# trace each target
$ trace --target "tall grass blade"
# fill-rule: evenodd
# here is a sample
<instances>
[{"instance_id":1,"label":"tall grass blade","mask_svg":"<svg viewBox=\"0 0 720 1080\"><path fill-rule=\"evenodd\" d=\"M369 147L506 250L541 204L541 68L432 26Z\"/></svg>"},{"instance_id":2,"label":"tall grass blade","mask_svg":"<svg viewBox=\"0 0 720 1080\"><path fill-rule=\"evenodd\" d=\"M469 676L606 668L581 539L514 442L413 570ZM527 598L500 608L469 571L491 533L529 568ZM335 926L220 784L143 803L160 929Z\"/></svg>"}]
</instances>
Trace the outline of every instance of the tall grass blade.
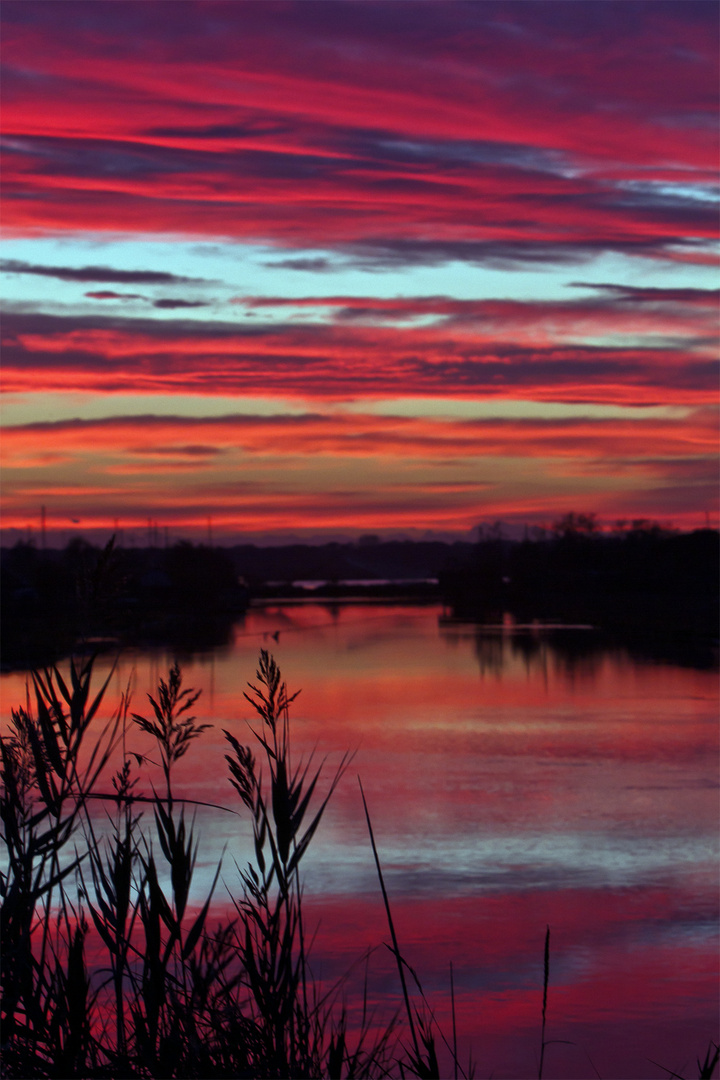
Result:
<instances>
[{"instance_id":1,"label":"tall grass blade","mask_svg":"<svg viewBox=\"0 0 720 1080\"><path fill-rule=\"evenodd\" d=\"M372 849L377 871L393 945L393 952L396 959L415 1055L418 1060L420 1059L420 1051L405 976L403 963L398 943L388 897L385 885L369 812L360 777L358 775L358 781L360 788Z\"/></svg>"},{"instance_id":2,"label":"tall grass blade","mask_svg":"<svg viewBox=\"0 0 720 1080\"><path fill-rule=\"evenodd\" d=\"M546 1044L545 1036L546 1024L547 1002L549 975L549 956L550 928L548 924L546 928L544 951L544 969L543 986L542 1019L540 1058L538 1073L538 1080L542 1080L543 1067Z\"/></svg>"}]
</instances>

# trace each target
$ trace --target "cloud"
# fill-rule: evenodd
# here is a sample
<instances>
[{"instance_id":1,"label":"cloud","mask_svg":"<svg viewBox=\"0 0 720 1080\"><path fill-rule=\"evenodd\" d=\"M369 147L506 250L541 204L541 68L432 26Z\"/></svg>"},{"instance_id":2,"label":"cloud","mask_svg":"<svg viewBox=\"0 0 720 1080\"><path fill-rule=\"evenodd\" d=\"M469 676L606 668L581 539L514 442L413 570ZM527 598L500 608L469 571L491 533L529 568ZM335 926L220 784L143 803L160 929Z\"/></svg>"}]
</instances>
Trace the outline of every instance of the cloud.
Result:
<instances>
[{"instance_id":1,"label":"cloud","mask_svg":"<svg viewBox=\"0 0 720 1080\"><path fill-rule=\"evenodd\" d=\"M270 119L260 113L253 117L248 115L242 123L228 124L208 124L201 126L152 127L143 132L144 135L172 141L176 140L193 142L197 140L226 141L257 139L261 137L285 134L291 130L292 124L276 119Z\"/></svg>"},{"instance_id":2,"label":"cloud","mask_svg":"<svg viewBox=\"0 0 720 1080\"><path fill-rule=\"evenodd\" d=\"M441 240L375 236L350 244L339 244L338 248L348 265L379 272L414 266L439 266L455 262L476 265L501 270L511 270L534 264L580 265L609 252L630 256L675 259L678 252L685 255L688 261L703 261L704 254L692 240L688 240L679 224L675 236L664 231L654 236L651 231L634 235L602 234L603 230L596 227L592 214L587 214L587 233L582 235L582 226L570 240L559 235L531 238ZM518 232L523 228L527 234L530 223L527 219L509 226L508 231ZM706 235L710 217L710 210L704 224Z\"/></svg>"},{"instance_id":3,"label":"cloud","mask_svg":"<svg viewBox=\"0 0 720 1080\"><path fill-rule=\"evenodd\" d=\"M314 309L318 316L329 312L332 318L342 322L367 321L401 321L432 318L444 325L502 326L504 335L530 325L536 338L542 334L546 323L551 323L558 339L564 331L587 336L590 319L595 321L597 330L618 334L630 326L637 332L642 327L656 336L672 326L684 325L693 336L717 326L715 316L720 290L643 288L573 283L577 287L583 287L599 293L596 297L574 297L565 301L478 299L458 299L447 295L382 297L364 296L285 296L235 297L231 302L252 309L283 308ZM709 314L697 311L708 307Z\"/></svg>"},{"instance_id":4,"label":"cloud","mask_svg":"<svg viewBox=\"0 0 720 1080\"><path fill-rule=\"evenodd\" d=\"M169 310L178 309L189 309L209 306L206 301L190 301L179 299L162 298L153 302L153 308Z\"/></svg>"},{"instance_id":5,"label":"cloud","mask_svg":"<svg viewBox=\"0 0 720 1080\"><path fill-rule=\"evenodd\" d=\"M152 301L147 297L140 294L120 293L109 290L85 292L84 297L99 300L140 300L150 302L154 308L162 310L189 309L209 306L207 301L192 301L170 298L163 298Z\"/></svg>"},{"instance_id":6,"label":"cloud","mask_svg":"<svg viewBox=\"0 0 720 1080\"><path fill-rule=\"evenodd\" d=\"M716 398L716 350L706 342L703 308L646 317L642 303L637 311L615 311L615 302L542 305L500 301L466 303L441 297L372 302L359 297L358 308L395 317L400 326L385 321L255 322L131 319L119 314L69 317L9 311L4 320L4 382L7 392L46 388L124 392L131 378L136 393L246 394L325 399L400 396L466 397L476 395L544 401L577 401L634 404L700 404ZM435 312L438 325L401 325L410 316ZM344 311L350 304L349 298L334 298ZM605 345L592 341L597 335L609 338ZM308 298L308 304L323 304L322 298Z\"/></svg>"},{"instance_id":7,"label":"cloud","mask_svg":"<svg viewBox=\"0 0 720 1080\"><path fill-rule=\"evenodd\" d=\"M327 273L336 272L338 268L338 263L330 258L320 256L316 257L302 257L281 259L274 261L265 262L264 265L269 268L276 268L315 273Z\"/></svg>"},{"instance_id":8,"label":"cloud","mask_svg":"<svg viewBox=\"0 0 720 1080\"><path fill-rule=\"evenodd\" d=\"M12 259L1 259L0 264L0 271L7 273L36 275L50 277L69 282L108 282L122 284L143 284L152 285L195 284L202 283L202 279L183 277L169 272L151 271L129 271L101 266L69 267L32 264L25 261Z\"/></svg>"},{"instance_id":9,"label":"cloud","mask_svg":"<svg viewBox=\"0 0 720 1080\"><path fill-rule=\"evenodd\" d=\"M630 304L660 304L675 303L705 306L716 309L720 295L720 289L682 287L678 288L639 286L631 286L608 283L572 282L573 287L590 289L608 294L619 303Z\"/></svg>"},{"instance_id":10,"label":"cloud","mask_svg":"<svg viewBox=\"0 0 720 1080\"><path fill-rule=\"evenodd\" d=\"M101 300L112 300L116 299L121 300L144 300L146 298L139 294L123 293L119 293L109 290L103 290L99 291L94 291L83 293L86 298Z\"/></svg>"},{"instance_id":11,"label":"cloud","mask_svg":"<svg viewBox=\"0 0 720 1080\"><path fill-rule=\"evenodd\" d=\"M662 470L667 462L706 460L714 452L717 429L716 417L709 413L671 419L650 416L642 421L585 417L557 420L494 418L456 420L333 412L271 415L233 414L217 417L119 416L102 419L41 422L8 428L4 442L7 466L45 447L50 452L62 446L65 454L81 456L89 452L110 459L146 457L210 458L222 455L237 459L239 455L275 455L282 458L320 455L363 458L368 454L404 458L484 458L489 455L542 459L556 457L569 460L603 461L632 459ZM450 488L456 481L443 480ZM227 462L217 462L225 470Z\"/></svg>"},{"instance_id":12,"label":"cloud","mask_svg":"<svg viewBox=\"0 0 720 1080\"><path fill-rule=\"evenodd\" d=\"M216 446L198 444L172 445L147 444L147 445L127 448L128 452L150 458L168 456L183 458L211 458L223 453L224 451Z\"/></svg>"}]
</instances>

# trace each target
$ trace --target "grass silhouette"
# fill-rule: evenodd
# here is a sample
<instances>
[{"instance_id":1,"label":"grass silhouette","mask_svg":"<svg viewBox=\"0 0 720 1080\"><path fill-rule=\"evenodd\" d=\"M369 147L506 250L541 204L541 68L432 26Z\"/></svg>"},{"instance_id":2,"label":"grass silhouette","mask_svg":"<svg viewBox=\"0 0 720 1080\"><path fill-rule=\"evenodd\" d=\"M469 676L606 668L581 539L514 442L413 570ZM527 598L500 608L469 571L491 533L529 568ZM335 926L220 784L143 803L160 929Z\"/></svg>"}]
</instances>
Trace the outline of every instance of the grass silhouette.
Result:
<instances>
[{"instance_id":1,"label":"grass silhouette","mask_svg":"<svg viewBox=\"0 0 720 1080\"><path fill-rule=\"evenodd\" d=\"M89 728L104 699L109 679L93 699L89 698L93 659L71 662L68 684L56 667L33 675L35 708L13 710L9 733L1 738L3 789L0 811L9 864L2 878L2 1068L7 1077L342 1077L386 1076L398 1066L393 1022L378 1032L369 1011L353 1034L335 988L325 992L312 980L302 906L301 864L350 757L342 759L324 794L318 794L322 767L293 762L289 717L290 697L274 659L264 650L248 698L260 721L251 732L263 765L259 765L251 748L226 731L228 776L253 827L254 860L241 870L233 917L214 929L207 923L220 868L198 912L187 904L199 849L194 820L187 817L192 802L173 793L173 768L205 730L190 713L199 694L183 687L181 670L175 665L149 701L153 715L130 714L127 693L91 747ZM124 749L129 721L157 740L163 784L152 798L135 794L141 757ZM122 765L112 778L112 792L99 787L111 755L121 748ZM89 809L104 799L111 827L103 836Z\"/></svg>"}]
</instances>

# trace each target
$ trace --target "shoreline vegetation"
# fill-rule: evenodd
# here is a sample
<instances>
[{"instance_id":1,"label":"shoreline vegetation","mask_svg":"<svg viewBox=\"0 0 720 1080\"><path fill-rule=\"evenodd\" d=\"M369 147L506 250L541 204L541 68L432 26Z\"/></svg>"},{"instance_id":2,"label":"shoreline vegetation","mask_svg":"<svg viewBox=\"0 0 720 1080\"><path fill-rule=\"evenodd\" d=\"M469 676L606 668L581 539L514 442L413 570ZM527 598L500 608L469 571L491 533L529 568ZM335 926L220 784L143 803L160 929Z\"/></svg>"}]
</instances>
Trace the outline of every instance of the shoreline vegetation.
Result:
<instances>
[{"instance_id":1,"label":"shoreline vegetation","mask_svg":"<svg viewBox=\"0 0 720 1080\"><path fill-rule=\"evenodd\" d=\"M489 624L502 623L505 613L522 624L584 624L593 627L593 647L620 646L652 658L707 667L717 663L720 592L720 532L711 528L676 534L642 521L610 534L597 531L592 515L572 515L524 540L508 540L492 530L475 543L428 541L382 541L370 536L357 543L274 547L239 546L224 548L181 542L168 547L122 548L113 540L102 549L76 538L64 550L42 549L23 542L0 552L2 587L2 666L5 671L45 666L70 655L81 641L145 647L164 646L190 653L226 644L236 622L252 604L313 601L329 604L401 602L442 604L444 619Z\"/></svg>"},{"instance_id":2,"label":"shoreline vegetation","mask_svg":"<svg viewBox=\"0 0 720 1080\"><path fill-rule=\"evenodd\" d=\"M177 797L173 785L174 767L208 728L191 714L200 693L182 685L182 669L175 663L141 712L135 712L127 691L108 717L104 699L113 671L98 691L91 687L94 655L71 659L67 679L56 667L34 672L26 706L17 708L0 742L3 784L0 811L7 861L0 880L2 891L2 1075L10 1078L217 1077L278 1078L473 1077L477 1065L459 1061L453 1008L452 1033L441 1032L418 977L402 955L361 780L362 800L399 977L399 1011L388 1020L375 1015L361 990L362 1009L348 1009L344 992L351 972L330 988L314 980L311 962L311 929L304 920L301 864L332 796L353 761L346 753L329 777L311 758L299 761L293 753L289 710L297 694L289 694L273 655L261 649L256 676L244 696L256 719L234 732L225 730L227 771L238 809L251 823L254 855L243 869L230 853L218 866L204 902L189 902L199 844L192 801ZM543 975L538 984L539 1080L545 1062L547 1013L552 1011L550 927L545 932ZM233 917L215 924L211 903L219 885L230 890ZM720 1051L712 1040L695 1076L707 1080L716 1074ZM155 761L132 750L133 733L140 731L156 741ZM121 763L107 783L107 772L120 753ZM230 862L235 862L235 890L228 882ZM657 1064L665 1075L680 1075Z\"/></svg>"}]
</instances>

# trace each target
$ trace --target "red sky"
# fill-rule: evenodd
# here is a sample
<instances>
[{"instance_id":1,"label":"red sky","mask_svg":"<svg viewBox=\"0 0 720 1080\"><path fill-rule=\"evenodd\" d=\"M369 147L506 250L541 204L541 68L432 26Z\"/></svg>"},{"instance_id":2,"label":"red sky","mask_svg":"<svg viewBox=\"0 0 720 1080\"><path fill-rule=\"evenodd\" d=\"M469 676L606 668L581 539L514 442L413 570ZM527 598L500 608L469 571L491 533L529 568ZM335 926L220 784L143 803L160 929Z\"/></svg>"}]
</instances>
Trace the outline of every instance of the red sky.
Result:
<instances>
[{"instance_id":1,"label":"red sky","mask_svg":"<svg viewBox=\"0 0 720 1080\"><path fill-rule=\"evenodd\" d=\"M603 521L646 516L687 528L717 521L717 4L704 1L444 2L124 2L100 4L6 0L3 6L3 391L3 543L26 537L46 507L47 528L61 541L75 531L100 539L118 524L129 534L155 520L175 535L202 537L211 518L217 539L332 538L362 532L457 535L499 518L517 526L550 521L570 510L596 512Z\"/></svg>"}]
</instances>

